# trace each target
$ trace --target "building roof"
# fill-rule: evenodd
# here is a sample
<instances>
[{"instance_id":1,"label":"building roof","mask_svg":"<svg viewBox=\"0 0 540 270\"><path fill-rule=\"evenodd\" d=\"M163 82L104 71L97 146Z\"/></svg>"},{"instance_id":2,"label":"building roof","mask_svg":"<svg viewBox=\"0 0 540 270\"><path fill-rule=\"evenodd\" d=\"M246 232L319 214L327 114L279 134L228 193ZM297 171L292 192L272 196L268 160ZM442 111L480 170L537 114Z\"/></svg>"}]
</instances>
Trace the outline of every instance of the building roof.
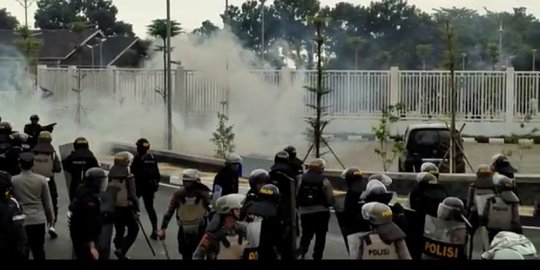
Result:
<instances>
[{"instance_id":1,"label":"building roof","mask_svg":"<svg viewBox=\"0 0 540 270\"><path fill-rule=\"evenodd\" d=\"M91 39L83 46L69 57L60 63L62 65L79 65L88 67L92 65L92 49L93 51L93 62L95 67L100 67L100 60L102 60L102 67L114 64L115 61L119 58L139 40L137 37L114 36L112 37L108 37L104 40L101 49L99 39ZM80 56L80 62L78 61ZM100 58L100 53L102 54Z\"/></svg>"},{"instance_id":2,"label":"building roof","mask_svg":"<svg viewBox=\"0 0 540 270\"><path fill-rule=\"evenodd\" d=\"M77 33L64 29L52 30L48 29L42 30L31 30L31 34L33 37L42 41L43 45L39 54L39 59L48 60L60 60L65 59L71 55L74 51L75 47L79 46L95 36L101 33L99 30L89 29L81 33ZM18 34L14 31L10 30L0 30L0 44L7 47L12 46L17 47L17 41L19 38ZM14 55L6 55L6 57L12 56Z\"/></svg>"}]
</instances>

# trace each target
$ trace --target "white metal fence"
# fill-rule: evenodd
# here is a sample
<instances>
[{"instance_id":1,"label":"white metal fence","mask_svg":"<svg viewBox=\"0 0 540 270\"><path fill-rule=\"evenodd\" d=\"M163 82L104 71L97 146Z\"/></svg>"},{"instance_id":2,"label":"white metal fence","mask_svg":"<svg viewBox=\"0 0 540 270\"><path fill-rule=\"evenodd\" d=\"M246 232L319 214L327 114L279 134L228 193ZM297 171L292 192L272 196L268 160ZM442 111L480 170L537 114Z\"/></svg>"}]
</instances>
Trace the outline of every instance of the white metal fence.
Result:
<instances>
[{"instance_id":1,"label":"white metal fence","mask_svg":"<svg viewBox=\"0 0 540 270\"><path fill-rule=\"evenodd\" d=\"M436 119L450 115L450 73L446 71L402 71L396 68L386 71L325 71L323 84L332 91L323 102L331 116L338 118L355 118L370 119L378 117L382 109L391 104L401 103L405 106L402 112L403 119L414 120ZM531 116L530 121L540 121L536 116L538 109L540 94L540 72L515 72L512 68L505 71L466 71L456 72L455 82L458 96L457 109L459 120L470 121L508 122L521 121L527 115ZM143 105L150 105L162 102L163 74L162 70L109 68L100 70L82 69L82 89L89 89L100 94L113 96L119 101L136 101ZM227 88L229 84L196 71L177 69L173 74L173 88L176 108L187 114L214 114L222 109L222 103L228 100ZM73 89L78 89L78 70L74 68L56 68L38 67L38 85L55 93L55 97L60 100L72 97L74 93ZM288 85L316 86L318 74L314 71L271 70L273 71L251 71L251 75L256 76L270 86L279 88ZM314 103L316 98L300 87L289 88L305 92L304 101L308 103Z\"/></svg>"}]
</instances>

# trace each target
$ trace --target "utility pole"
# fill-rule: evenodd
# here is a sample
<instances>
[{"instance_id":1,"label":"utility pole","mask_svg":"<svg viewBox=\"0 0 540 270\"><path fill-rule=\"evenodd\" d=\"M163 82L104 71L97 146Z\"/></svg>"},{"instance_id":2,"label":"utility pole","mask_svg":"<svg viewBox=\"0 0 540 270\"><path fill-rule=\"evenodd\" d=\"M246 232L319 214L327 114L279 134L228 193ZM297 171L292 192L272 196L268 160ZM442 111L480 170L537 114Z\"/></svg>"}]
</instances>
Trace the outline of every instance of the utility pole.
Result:
<instances>
[{"instance_id":1,"label":"utility pole","mask_svg":"<svg viewBox=\"0 0 540 270\"><path fill-rule=\"evenodd\" d=\"M172 98L172 86L171 77L172 79L171 70L171 34L172 30L170 12L171 9L170 4L170 0L166 0L167 6L167 39L166 43L167 67L166 77L167 77L166 95L167 99L167 148L171 151L173 147L172 138Z\"/></svg>"},{"instance_id":2,"label":"utility pole","mask_svg":"<svg viewBox=\"0 0 540 270\"><path fill-rule=\"evenodd\" d=\"M265 56L265 8L265 4L266 0L260 0L261 4L261 55L262 63L264 66Z\"/></svg>"},{"instance_id":3,"label":"utility pole","mask_svg":"<svg viewBox=\"0 0 540 270\"><path fill-rule=\"evenodd\" d=\"M502 63L503 55L503 25L502 18L500 19L499 36L499 62Z\"/></svg>"},{"instance_id":4,"label":"utility pole","mask_svg":"<svg viewBox=\"0 0 540 270\"><path fill-rule=\"evenodd\" d=\"M536 71L536 57L537 49L532 49L532 71Z\"/></svg>"},{"instance_id":5,"label":"utility pole","mask_svg":"<svg viewBox=\"0 0 540 270\"><path fill-rule=\"evenodd\" d=\"M28 27L28 8L32 6L36 1L37 0L16 0L25 10L25 25L27 29Z\"/></svg>"}]
</instances>

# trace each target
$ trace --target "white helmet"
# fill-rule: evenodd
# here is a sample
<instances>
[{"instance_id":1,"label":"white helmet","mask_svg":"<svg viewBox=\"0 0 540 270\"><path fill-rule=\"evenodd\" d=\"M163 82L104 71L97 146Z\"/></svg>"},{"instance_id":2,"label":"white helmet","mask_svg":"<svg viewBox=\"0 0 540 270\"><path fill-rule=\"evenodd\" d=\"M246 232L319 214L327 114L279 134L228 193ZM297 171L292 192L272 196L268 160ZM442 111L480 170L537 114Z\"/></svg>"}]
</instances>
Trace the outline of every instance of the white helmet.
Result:
<instances>
[{"instance_id":1,"label":"white helmet","mask_svg":"<svg viewBox=\"0 0 540 270\"><path fill-rule=\"evenodd\" d=\"M241 164L243 160L242 159L240 155L233 153L232 153L228 155L225 161L226 164Z\"/></svg>"},{"instance_id":2,"label":"white helmet","mask_svg":"<svg viewBox=\"0 0 540 270\"><path fill-rule=\"evenodd\" d=\"M222 197L218 198L215 204L216 210L217 213L222 214L227 214L234 209L238 209L242 208L246 196L242 194L229 194Z\"/></svg>"},{"instance_id":3,"label":"white helmet","mask_svg":"<svg viewBox=\"0 0 540 270\"><path fill-rule=\"evenodd\" d=\"M200 182L200 178L199 171L195 169L187 169L182 172L182 181L189 181L196 182Z\"/></svg>"}]
</instances>

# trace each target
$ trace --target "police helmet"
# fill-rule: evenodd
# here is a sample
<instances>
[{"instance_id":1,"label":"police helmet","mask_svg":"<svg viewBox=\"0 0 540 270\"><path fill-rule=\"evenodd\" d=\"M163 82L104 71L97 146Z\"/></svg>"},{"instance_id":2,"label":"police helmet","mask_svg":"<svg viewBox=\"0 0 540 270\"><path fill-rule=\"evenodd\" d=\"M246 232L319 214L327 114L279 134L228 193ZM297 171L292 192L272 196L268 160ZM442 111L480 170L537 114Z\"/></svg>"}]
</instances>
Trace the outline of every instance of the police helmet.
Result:
<instances>
[{"instance_id":1,"label":"police helmet","mask_svg":"<svg viewBox=\"0 0 540 270\"><path fill-rule=\"evenodd\" d=\"M284 163L288 164L289 160L289 154L285 151L280 151L275 155L274 160L274 162L277 163Z\"/></svg>"},{"instance_id":2,"label":"police helmet","mask_svg":"<svg viewBox=\"0 0 540 270\"><path fill-rule=\"evenodd\" d=\"M368 179L368 183L373 180L377 180L384 184L384 186L389 187L392 183L393 182L392 178L391 178L385 174L376 173L376 174L371 175Z\"/></svg>"},{"instance_id":3,"label":"police helmet","mask_svg":"<svg viewBox=\"0 0 540 270\"><path fill-rule=\"evenodd\" d=\"M187 169L182 172L182 181L185 182L200 182L200 175L198 170L194 169Z\"/></svg>"},{"instance_id":4,"label":"police helmet","mask_svg":"<svg viewBox=\"0 0 540 270\"><path fill-rule=\"evenodd\" d=\"M297 151L295 147L293 146L286 146L288 147L284 148L284 151L288 153L290 159L295 159L297 155Z\"/></svg>"},{"instance_id":5,"label":"police helmet","mask_svg":"<svg viewBox=\"0 0 540 270\"><path fill-rule=\"evenodd\" d=\"M249 184L252 189L256 189L259 186L266 184L270 182L270 177L269 172L263 169L256 169L251 172L249 178Z\"/></svg>"},{"instance_id":6,"label":"police helmet","mask_svg":"<svg viewBox=\"0 0 540 270\"><path fill-rule=\"evenodd\" d=\"M370 221L371 224L376 225L382 225L386 224L391 223L393 218L393 214L391 208L387 205L377 202L370 202L363 205L361 210L363 218Z\"/></svg>"},{"instance_id":7,"label":"police helmet","mask_svg":"<svg viewBox=\"0 0 540 270\"><path fill-rule=\"evenodd\" d=\"M147 139L143 138L139 138L141 139L137 140L136 145L138 148L149 149L150 147L150 143Z\"/></svg>"},{"instance_id":8,"label":"police helmet","mask_svg":"<svg viewBox=\"0 0 540 270\"><path fill-rule=\"evenodd\" d=\"M107 182L108 173L106 170L96 167L95 168L91 168L86 171L84 177L84 185L88 187L96 188L96 190L104 190L104 186Z\"/></svg>"},{"instance_id":9,"label":"police helmet","mask_svg":"<svg viewBox=\"0 0 540 270\"><path fill-rule=\"evenodd\" d=\"M38 115L36 114L34 114L30 116L30 121L39 121L40 120Z\"/></svg>"},{"instance_id":10,"label":"police helmet","mask_svg":"<svg viewBox=\"0 0 540 270\"><path fill-rule=\"evenodd\" d=\"M89 143L87 139L83 137L80 137L76 138L73 144L73 147L76 149L87 148L89 147Z\"/></svg>"},{"instance_id":11,"label":"police helmet","mask_svg":"<svg viewBox=\"0 0 540 270\"><path fill-rule=\"evenodd\" d=\"M348 187L351 191L356 192L361 192L364 190L365 186L365 182L363 177L363 173L360 169L356 167L351 167L353 168L348 168L343 171L341 175L341 178L346 181Z\"/></svg>"},{"instance_id":12,"label":"police helmet","mask_svg":"<svg viewBox=\"0 0 540 270\"><path fill-rule=\"evenodd\" d=\"M313 159L309 164L309 169L312 170L318 170L322 171L324 170L326 166L326 162L324 159L320 158L315 158L317 159Z\"/></svg>"},{"instance_id":13,"label":"police helmet","mask_svg":"<svg viewBox=\"0 0 540 270\"><path fill-rule=\"evenodd\" d=\"M430 173L436 177L440 176L439 175L439 170L438 165L437 167L434 163L428 162L422 163L420 171L422 172L426 172Z\"/></svg>"},{"instance_id":14,"label":"police helmet","mask_svg":"<svg viewBox=\"0 0 540 270\"><path fill-rule=\"evenodd\" d=\"M507 162L509 162L508 158L505 154L501 153L497 153L499 154L495 154L492 158L492 163L497 164Z\"/></svg>"},{"instance_id":15,"label":"police helmet","mask_svg":"<svg viewBox=\"0 0 540 270\"><path fill-rule=\"evenodd\" d=\"M510 178L502 174L495 174L493 177L493 183L496 189L501 190L511 190L514 186L514 181Z\"/></svg>"},{"instance_id":16,"label":"police helmet","mask_svg":"<svg viewBox=\"0 0 540 270\"><path fill-rule=\"evenodd\" d=\"M272 184L264 184L259 190L258 194L261 201L268 201L272 203L277 206L279 204L280 200L281 197L280 192L278 187Z\"/></svg>"},{"instance_id":17,"label":"police helmet","mask_svg":"<svg viewBox=\"0 0 540 270\"><path fill-rule=\"evenodd\" d=\"M3 133L10 133L12 132L12 128L10 123L6 122L1 122L0 125L0 132Z\"/></svg>"},{"instance_id":18,"label":"police helmet","mask_svg":"<svg viewBox=\"0 0 540 270\"><path fill-rule=\"evenodd\" d=\"M525 258L518 252L512 249L508 248L502 248L504 249L500 249L494 252L493 259L494 260L525 260Z\"/></svg>"},{"instance_id":19,"label":"police helmet","mask_svg":"<svg viewBox=\"0 0 540 270\"><path fill-rule=\"evenodd\" d=\"M234 209L241 209L245 200L246 196L241 194L228 194L217 199L215 204L216 210L217 213L222 214L228 214Z\"/></svg>"},{"instance_id":20,"label":"police helmet","mask_svg":"<svg viewBox=\"0 0 540 270\"><path fill-rule=\"evenodd\" d=\"M437 217L444 220L459 220L464 211L464 203L459 198L453 197L447 197L439 204L437 212Z\"/></svg>"},{"instance_id":21,"label":"police helmet","mask_svg":"<svg viewBox=\"0 0 540 270\"><path fill-rule=\"evenodd\" d=\"M9 192L12 187L12 178L10 174L4 171L0 171L0 198L4 198L4 195L8 192Z\"/></svg>"},{"instance_id":22,"label":"police helmet","mask_svg":"<svg viewBox=\"0 0 540 270\"><path fill-rule=\"evenodd\" d=\"M242 159L240 155L233 153L232 153L228 155L225 161L225 164L241 164L243 160Z\"/></svg>"},{"instance_id":23,"label":"police helmet","mask_svg":"<svg viewBox=\"0 0 540 270\"><path fill-rule=\"evenodd\" d=\"M41 131L37 139L38 142L45 143L51 143L52 141L52 136L51 132L47 131Z\"/></svg>"},{"instance_id":24,"label":"police helmet","mask_svg":"<svg viewBox=\"0 0 540 270\"><path fill-rule=\"evenodd\" d=\"M437 177L432 174L428 172L422 172L418 174L416 179L418 183L435 184L438 183Z\"/></svg>"},{"instance_id":25,"label":"police helmet","mask_svg":"<svg viewBox=\"0 0 540 270\"><path fill-rule=\"evenodd\" d=\"M118 153L114 156L114 165L121 166L129 166L131 163L133 159L133 154L127 151L123 151Z\"/></svg>"},{"instance_id":26,"label":"police helmet","mask_svg":"<svg viewBox=\"0 0 540 270\"><path fill-rule=\"evenodd\" d=\"M17 142L24 143L28 141L29 136L27 134L16 131L10 135L10 137L11 139Z\"/></svg>"},{"instance_id":27,"label":"police helmet","mask_svg":"<svg viewBox=\"0 0 540 270\"><path fill-rule=\"evenodd\" d=\"M476 174L478 177L483 176L492 176L493 174L493 170L492 172L491 166L490 166L486 164L480 164L477 169Z\"/></svg>"}]
</instances>

